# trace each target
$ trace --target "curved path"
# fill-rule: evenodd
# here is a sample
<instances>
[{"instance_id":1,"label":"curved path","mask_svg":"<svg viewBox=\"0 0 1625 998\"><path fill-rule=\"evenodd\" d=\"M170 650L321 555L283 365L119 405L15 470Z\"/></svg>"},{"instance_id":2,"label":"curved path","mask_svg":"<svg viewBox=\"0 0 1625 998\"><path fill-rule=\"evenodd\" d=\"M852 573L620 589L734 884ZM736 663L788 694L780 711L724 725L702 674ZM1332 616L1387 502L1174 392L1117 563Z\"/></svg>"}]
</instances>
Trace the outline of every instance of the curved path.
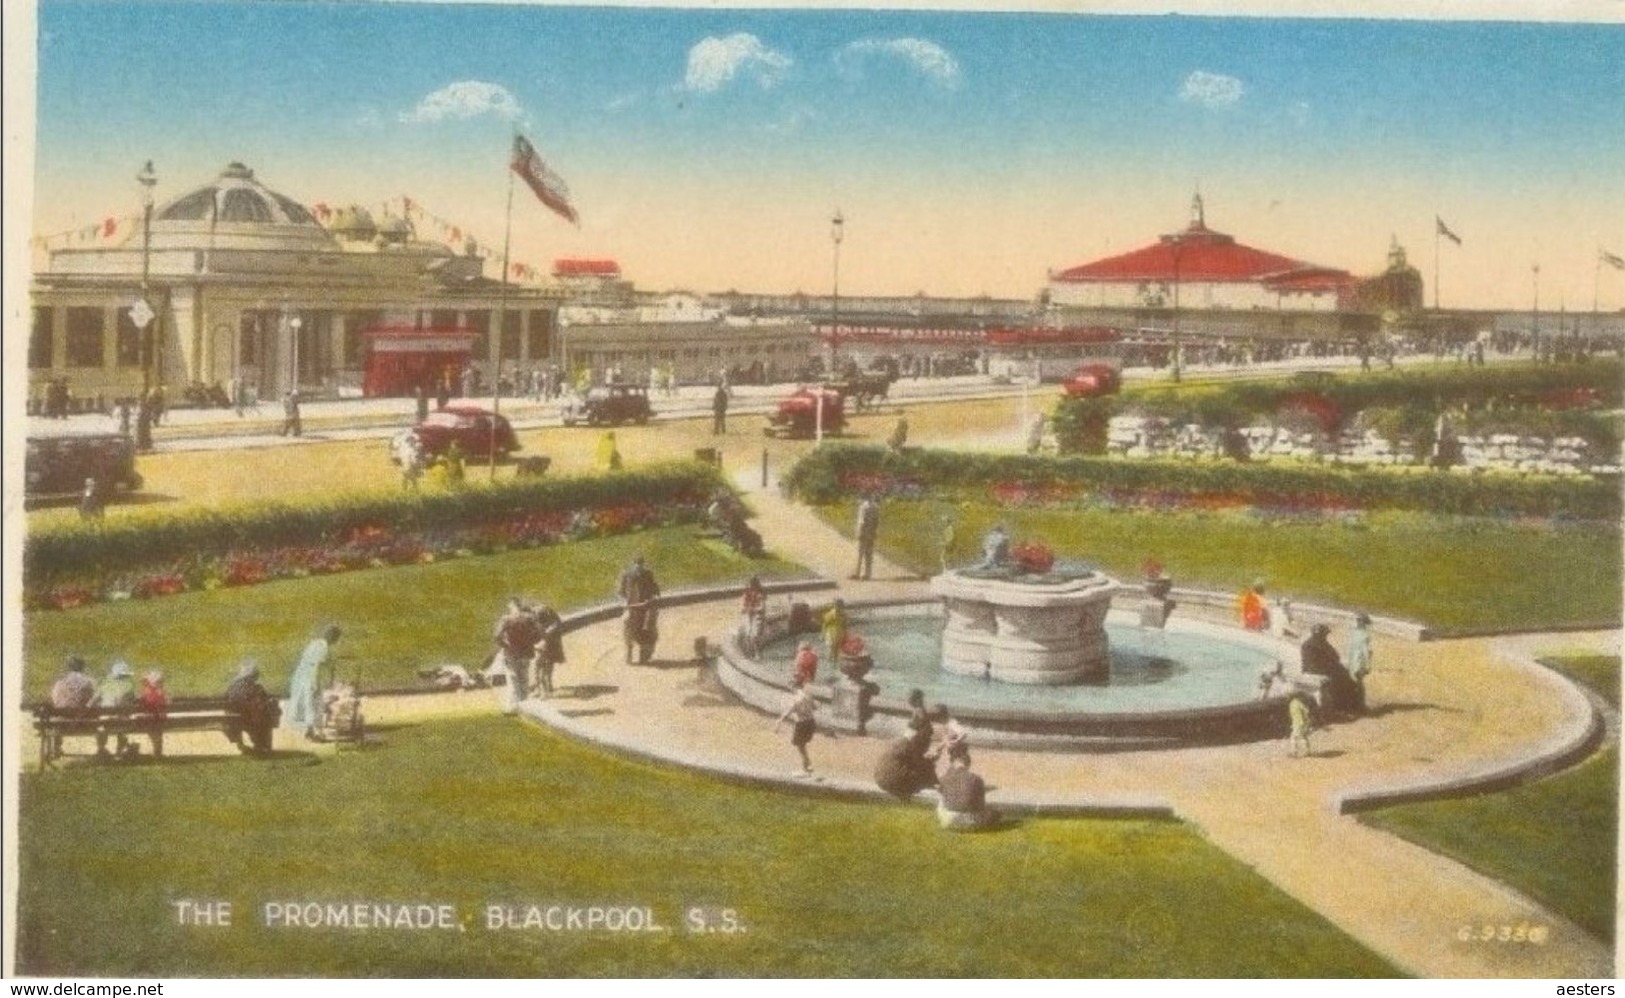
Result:
<instances>
[{"instance_id":1,"label":"curved path","mask_svg":"<svg viewBox=\"0 0 1625 998\"><path fill-rule=\"evenodd\" d=\"M1535 655L1619 651L1619 631L1420 642L1379 634L1375 640L1376 673L1367 681L1373 716L1315 733L1312 758L1292 760L1280 743L1108 754L1034 753L976 748L976 767L988 780L994 805L1020 813L1171 813L1201 829L1207 838L1406 972L1423 977L1591 978L1613 976L1611 948L1515 891L1436 854L1359 822L1351 813L1362 796L1433 790L1460 781L1496 781L1529 764L1548 767L1593 743L1599 712L1574 686L1532 663ZM697 637L716 638L736 625L734 600L665 609L659 660L647 667L624 666L619 619L590 624L570 633L556 697L525 702L524 713L563 732L616 750L803 793L880 796L869 777L883 741L855 736L821 736L810 746L819 780L799 779L796 755L771 718L743 705L689 655ZM855 559L853 546L808 509L782 500L744 475L740 482L757 514L756 524L777 553L832 579L846 579ZM368 723L495 710L498 700L487 692L367 698ZM840 582L838 592L859 600L923 595L923 581L877 557L874 582ZM1544 928L1543 942L1518 944L1461 940L1484 926ZM177 736L167 748L175 754L220 752L218 735ZM330 752L283 731L278 747ZM1608 738L1618 738L1618 714L1607 710ZM1180 614L1211 612L1181 605Z\"/></svg>"},{"instance_id":2,"label":"curved path","mask_svg":"<svg viewBox=\"0 0 1625 998\"><path fill-rule=\"evenodd\" d=\"M1617 632L1534 638L1414 642L1378 635L1375 644L1377 670L1368 682L1374 716L1316 732L1312 758L1292 760L1279 743L1115 754L1033 753L977 749L974 756L996 806L1017 811L1168 811L1196 825L1213 842L1407 972L1426 977L1611 977L1613 953L1579 928L1487 877L1341 813L1348 796L1502 776L1526 762L1563 755L1594 742L1597 715L1584 695L1531 662L1529 653L1617 648ZM625 666L617 619L585 627L567 637L568 664L559 669L560 694L524 704L525 714L577 737L629 753L708 770L726 779L776 785L802 792L879 796L869 777L883 742L873 737L821 736L811 745L818 780L801 779L785 730L775 730L773 719L738 703L706 668L688 657L696 637L715 638L735 626L735 605L731 599L663 611L661 656L648 667ZM759 489L750 495L762 533L778 553L837 580L850 573L853 547L808 510ZM922 581L877 559L875 582L841 582L839 591L854 599L922 594ZM1543 942L1518 944L1461 940L1460 934L1487 926L1545 927Z\"/></svg>"}]
</instances>

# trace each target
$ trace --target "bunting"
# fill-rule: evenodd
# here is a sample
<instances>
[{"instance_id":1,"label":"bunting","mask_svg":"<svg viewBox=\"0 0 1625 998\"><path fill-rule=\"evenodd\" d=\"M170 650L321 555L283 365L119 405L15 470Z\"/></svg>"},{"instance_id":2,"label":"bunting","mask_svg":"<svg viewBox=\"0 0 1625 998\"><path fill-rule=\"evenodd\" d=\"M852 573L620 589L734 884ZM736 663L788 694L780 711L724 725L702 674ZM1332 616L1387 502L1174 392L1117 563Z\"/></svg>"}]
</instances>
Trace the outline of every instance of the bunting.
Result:
<instances>
[{"instance_id":1,"label":"bunting","mask_svg":"<svg viewBox=\"0 0 1625 998\"><path fill-rule=\"evenodd\" d=\"M1440 217L1436 215L1436 233L1449 239L1459 246L1462 244L1462 239L1454 232L1449 227Z\"/></svg>"},{"instance_id":2,"label":"bunting","mask_svg":"<svg viewBox=\"0 0 1625 998\"><path fill-rule=\"evenodd\" d=\"M1620 256L1604 250L1599 250L1599 257L1600 261L1607 264L1615 269L1625 271L1625 259Z\"/></svg>"}]
</instances>

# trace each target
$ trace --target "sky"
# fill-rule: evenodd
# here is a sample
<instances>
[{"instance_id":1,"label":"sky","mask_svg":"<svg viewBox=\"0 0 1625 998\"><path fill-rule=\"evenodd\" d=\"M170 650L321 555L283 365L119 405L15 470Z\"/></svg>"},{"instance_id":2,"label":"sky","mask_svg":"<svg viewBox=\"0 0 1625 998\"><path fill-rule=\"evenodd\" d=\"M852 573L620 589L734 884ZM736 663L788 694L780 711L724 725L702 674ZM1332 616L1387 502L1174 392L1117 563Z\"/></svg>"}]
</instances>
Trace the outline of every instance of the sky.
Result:
<instances>
[{"instance_id":1,"label":"sky","mask_svg":"<svg viewBox=\"0 0 1625 998\"><path fill-rule=\"evenodd\" d=\"M1364 275L1381 271L1392 238L1405 248L1444 307L1585 309L1625 307L1625 272L1598 266L1599 249L1625 256L1625 24L922 11L210 2L46 0L38 5L34 234L55 235L140 211L136 172L153 160L160 203L210 181L229 160L246 162L266 184L307 204L380 206L407 196L428 210L418 234L445 240L452 226L493 248L503 241L511 136L522 132L569 187L580 225L566 223L519 186L512 207L512 258L545 272L557 257L613 258L641 289L828 293L837 276L830 216L844 216L838 278L842 294L1036 296L1050 272L1136 248L1186 224L1192 193L1201 190L1208 224L1249 245ZM1436 217L1462 239L1436 246Z\"/></svg>"}]
</instances>

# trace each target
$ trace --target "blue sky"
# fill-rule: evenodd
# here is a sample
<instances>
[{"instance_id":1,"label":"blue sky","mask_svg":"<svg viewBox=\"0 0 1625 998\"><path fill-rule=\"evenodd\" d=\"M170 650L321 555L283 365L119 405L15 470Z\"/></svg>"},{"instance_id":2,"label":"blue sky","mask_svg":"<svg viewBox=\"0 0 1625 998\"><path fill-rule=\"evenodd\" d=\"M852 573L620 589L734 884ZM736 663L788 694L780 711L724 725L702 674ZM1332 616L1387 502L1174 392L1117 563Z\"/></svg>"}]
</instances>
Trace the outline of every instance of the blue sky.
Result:
<instances>
[{"instance_id":1,"label":"blue sky","mask_svg":"<svg viewBox=\"0 0 1625 998\"><path fill-rule=\"evenodd\" d=\"M1379 269L1394 235L1432 283L1434 214L1464 237L1440 256L1445 304L1527 306L1534 263L1541 264L1542 302L1590 308L1598 246L1625 252L1625 27L1617 25L783 10L740 11L404 4L116 3L45 0L39 9L36 231L48 234L135 211L139 164L155 160L163 199L206 181L232 158L250 163L268 183L306 202L374 204L406 194L489 243L501 241L507 138L518 126L568 181L583 221L574 229L521 195L514 212L515 257L545 267L557 255L613 256L641 287L825 291L831 275L828 217L838 205L848 220L841 265L843 290L1032 296L1050 270L1133 248L1183 224L1192 190L1201 185L1210 224L1259 247L1364 273ZM1598 293L1605 307L1625 306L1625 274L1604 272Z\"/></svg>"}]
</instances>

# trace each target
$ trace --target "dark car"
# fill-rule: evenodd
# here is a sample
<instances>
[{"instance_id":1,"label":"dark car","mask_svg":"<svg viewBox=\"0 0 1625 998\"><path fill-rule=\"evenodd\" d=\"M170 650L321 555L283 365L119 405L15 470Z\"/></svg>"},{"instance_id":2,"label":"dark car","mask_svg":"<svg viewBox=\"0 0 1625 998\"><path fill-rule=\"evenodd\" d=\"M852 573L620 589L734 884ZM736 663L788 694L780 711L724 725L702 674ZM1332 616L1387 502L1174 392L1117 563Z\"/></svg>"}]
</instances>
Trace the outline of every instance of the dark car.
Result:
<instances>
[{"instance_id":1,"label":"dark car","mask_svg":"<svg viewBox=\"0 0 1625 998\"><path fill-rule=\"evenodd\" d=\"M433 458L445 453L453 441L457 442L464 455L470 457L489 457L494 446L497 457L504 457L522 448L507 418L480 407L467 404L452 404L432 412L413 428L426 457Z\"/></svg>"},{"instance_id":2,"label":"dark car","mask_svg":"<svg viewBox=\"0 0 1625 998\"><path fill-rule=\"evenodd\" d=\"M25 453L25 496L44 496L77 494L83 491L87 479L95 479L102 494L106 496L122 490L133 492L143 486L142 476L135 470L136 448L128 435L111 432L93 433L68 433L27 437Z\"/></svg>"},{"instance_id":3,"label":"dark car","mask_svg":"<svg viewBox=\"0 0 1625 998\"><path fill-rule=\"evenodd\" d=\"M628 422L640 424L647 423L653 414L645 386L639 385L615 384L590 389L585 395L566 400L561 411L563 425L574 426L581 423L588 425L615 425Z\"/></svg>"},{"instance_id":4,"label":"dark car","mask_svg":"<svg viewBox=\"0 0 1625 998\"><path fill-rule=\"evenodd\" d=\"M1121 374L1113 365L1101 363L1090 363L1081 366L1062 382L1063 393L1069 397L1093 397L1118 393L1121 387Z\"/></svg>"}]
</instances>

